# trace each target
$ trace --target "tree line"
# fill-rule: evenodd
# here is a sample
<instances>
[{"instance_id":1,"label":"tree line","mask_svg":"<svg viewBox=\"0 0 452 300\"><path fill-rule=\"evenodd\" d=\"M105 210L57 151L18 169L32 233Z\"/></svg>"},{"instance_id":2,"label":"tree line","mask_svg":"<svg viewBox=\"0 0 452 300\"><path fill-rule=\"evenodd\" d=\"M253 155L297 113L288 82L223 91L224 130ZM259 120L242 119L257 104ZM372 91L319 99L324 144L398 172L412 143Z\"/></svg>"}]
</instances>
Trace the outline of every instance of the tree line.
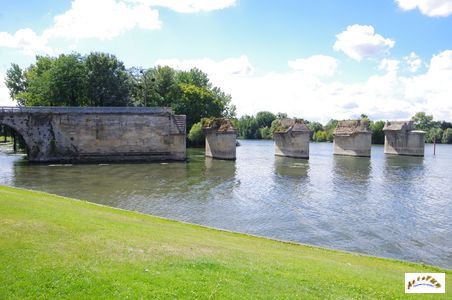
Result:
<instances>
[{"instance_id":1,"label":"tree line","mask_svg":"<svg viewBox=\"0 0 452 300\"><path fill-rule=\"evenodd\" d=\"M276 124L275 120L279 119L286 118L288 114L282 113L273 114L267 111L262 111L254 115L245 115L233 121L239 137L245 139L272 139ZM426 131L425 139L427 143L443 143L452 144L452 123L444 121L434 121L432 115L428 115L424 112L418 112L410 119L413 121L415 129ZM339 120L332 119L324 125L318 122L305 120L304 121L307 126L311 131L310 136L311 141L320 142L333 142L333 134ZM369 122L369 127L372 133L372 144L384 144L384 134L383 129L386 122L381 120L376 121L370 120L367 115L362 114L360 118ZM192 133L194 140L196 130ZM199 134L196 136L199 138Z\"/></svg>"},{"instance_id":2,"label":"tree line","mask_svg":"<svg viewBox=\"0 0 452 300\"><path fill-rule=\"evenodd\" d=\"M139 67L126 68L123 62L113 55L107 53L93 52L87 55L82 55L78 53L62 54L56 57L44 56L36 56L36 62L22 70L19 65L13 63L7 71L5 82L11 97L21 106L114 106L118 107L125 106L148 107L156 106L171 107L176 114L185 114L187 118L187 128L191 128L194 123L198 122L204 117L235 117L235 107L231 103L231 96L225 93L219 88L212 85L207 74L198 69L194 68L188 71L179 71L167 66L158 66L146 69Z\"/></svg>"}]
</instances>

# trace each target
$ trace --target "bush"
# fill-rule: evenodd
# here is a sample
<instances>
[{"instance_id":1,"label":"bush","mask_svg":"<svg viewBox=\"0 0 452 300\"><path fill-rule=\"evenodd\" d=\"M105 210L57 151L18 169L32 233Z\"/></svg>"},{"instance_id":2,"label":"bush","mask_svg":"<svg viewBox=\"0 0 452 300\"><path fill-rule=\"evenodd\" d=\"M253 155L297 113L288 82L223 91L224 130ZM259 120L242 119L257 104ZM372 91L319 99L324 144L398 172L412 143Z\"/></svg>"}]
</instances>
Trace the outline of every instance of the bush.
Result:
<instances>
[{"instance_id":1,"label":"bush","mask_svg":"<svg viewBox=\"0 0 452 300\"><path fill-rule=\"evenodd\" d=\"M445 128L442 138L442 143L445 144L452 144L452 128L447 128L446 130Z\"/></svg>"},{"instance_id":2,"label":"bush","mask_svg":"<svg viewBox=\"0 0 452 300\"><path fill-rule=\"evenodd\" d=\"M190 130L188 136L189 145L192 146L197 147L204 146L205 144L205 136L203 131L201 122L198 122L193 125Z\"/></svg>"}]
</instances>

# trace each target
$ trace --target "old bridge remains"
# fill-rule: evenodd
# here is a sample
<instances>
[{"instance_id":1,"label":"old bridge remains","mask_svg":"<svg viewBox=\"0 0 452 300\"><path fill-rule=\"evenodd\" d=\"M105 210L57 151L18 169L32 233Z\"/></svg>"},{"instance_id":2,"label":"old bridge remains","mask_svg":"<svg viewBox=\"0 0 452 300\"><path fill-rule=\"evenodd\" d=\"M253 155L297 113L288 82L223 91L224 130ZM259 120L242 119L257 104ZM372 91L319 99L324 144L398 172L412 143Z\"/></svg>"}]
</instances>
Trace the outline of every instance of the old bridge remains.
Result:
<instances>
[{"instance_id":1,"label":"old bridge remains","mask_svg":"<svg viewBox=\"0 0 452 300\"><path fill-rule=\"evenodd\" d=\"M29 161L38 162L83 162L181 160L186 160L186 117L182 115L176 115L168 108L147 108L125 107L118 108L108 107L13 107L0 107L0 125L8 126L16 132L21 135L26 144Z\"/></svg>"}]
</instances>

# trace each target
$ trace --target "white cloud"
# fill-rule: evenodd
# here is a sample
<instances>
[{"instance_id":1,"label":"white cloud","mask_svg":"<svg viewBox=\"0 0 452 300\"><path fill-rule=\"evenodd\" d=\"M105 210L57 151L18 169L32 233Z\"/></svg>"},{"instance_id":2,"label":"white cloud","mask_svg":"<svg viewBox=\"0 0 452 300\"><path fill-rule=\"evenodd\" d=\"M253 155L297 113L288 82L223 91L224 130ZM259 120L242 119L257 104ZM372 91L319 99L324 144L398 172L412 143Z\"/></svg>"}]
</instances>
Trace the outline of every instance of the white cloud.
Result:
<instances>
[{"instance_id":1,"label":"white cloud","mask_svg":"<svg viewBox=\"0 0 452 300\"><path fill-rule=\"evenodd\" d=\"M422 61L418 55L414 52L411 52L410 55L403 57L404 61L408 66L409 71L413 73L417 72L422 65Z\"/></svg>"},{"instance_id":2,"label":"white cloud","mask_svg":"<svg viewBox=\"0 0 452 300\"><path fill-rule=\"evenodd\" d=\"M397 72L399 68L400 61L398 60L392 59L388 59L384 58L386 59L382 59L379 66L378 67L379 70L382 70L388 72Z\"/></svg>"},{"instance_id":3,"label":"white cloud","mask_svg":"<svg viewBox=\"0 0 452 300\"><path fill-rule=\"evenodd\" d=\"M329 56L321 55L316 55L306 58L301 58L294 60L288 62L289 67L296 71L298 71L315 76L321 76L330 77L334 75L336 71L338 65L338 61L334 58Z\"/></svg>"},{"instance_id":4,"label":"white cloud","mask_svg":"<svg viewBox=\"0 0 452 300\"><path fill-rule=\"evenodd\" d=\"M185 60L173 59L160 59L155 62L155 65L169 66L179 70L189 70L196 67L208 74L212 81L220 82L225 79L232 77L238 78L252 75L254 70L247 56L241 56L234 58L230 58L220 61L215 61L209 58Z\"/></svg>"},{"instance_id":5,"label":"white cloud","mask_svg":"<svg viewBox=\"0 0 452 300\"><path fill-rule=\"evenodd\" d=\"M23 52L28 55L34 55L37 53L47 54L51 54L52 52L51 48L47 46L47 41L43 37L39 36L32 30L28 28L18 30L15 34L10 34L6 32L0 32L0 47L6 47L15 49L19 49Z\"/></svg>"},{"instance_id":6,"label":"white cloud","mask_svg":"<svg viewBox=\"0 0 452 300\"><path fill-rule=\"evenodd\" d=\"M391 48L394 46L395 42L376 33L373 27L368 25L364 25L354 24L355 25L348 26L346 30L336 35L336 41L333 47L334 51L341 51L350 57L355 60L360 61L364 58L369 57L377 56L387 52Z\"/></svg>"},{"instance_id":7,"label":"white cloud","mask_svg":"<svg viewBox=\"0 0 452 300\"><path fill-rule=\"evenodd\" d=\"M184 13L206 12L208 11L219 10L233 6L236 4L236 0L182 0L184 1L178 0L127 0L133 2L139 2L147 4L151 6L155 6L164 7L168 8L177 12Z\"/></svg>"},{"instance_id":8,"label":"white cloud","mask_svg":"<svg viewBox=\"0 0 452 300\"><path fill-rule=\"evenodd\" d=\"M136 28L147 30L159 30L162 25L157 7L165 7L181 13L191 13L223 9L235 5L236 0L94 0L72 0L70 9L54 17L54 24L39 34L28 28L19 30L14 34L0 31L0 47L7 47L21 50L29 55L42 54L51 54L59 51L53 51L49 45L50 40L57 38L62 38L74 41L82 39L93 38L102 40L111 39ZM69 48L75 46L71 44Z\"/></svg>"},{"instance_id":9,"label":"white cloud","mask_svg":"<svg viewBox=\"0 0 452 300\"><path fill-rule=\"evenodd\" d=\"M129 30L136 28L151 30L155 30L161 28L161 22L159 19L159 12L149 6L143 4L112 0L73 0L70 9L62 14L54 17L54 25L50 28L44 31L43 36L47 39L61 37L74 40L87 38L108 39L116 37Z\"/></svg>"},{"instance_id":10,"label":"white cloud","mask_svg":"<svg viewBox=\"0 0 452 300\"><path fill-rule=\"evenodd\" d=\"M247 59L233 58L221 61L214 61L210 59L196 60L168 60L172 66L187 69L195 65L213 75L211 78L213 83L232 95L232 101L236 105L239 116L245 114L254 114L259 111L266 110L277 112L286 112L291 116L295 116L326 123L330 118L343 119L357 117L362 113L368 114L370 118L388 120L407 119L419 111L424 111L438 119L452 120L452 103L449 98L452 93L452 49L438 54L432 57L429 68L425 73L417 75L402 76L397 73L398 60L388 60L380 64L386 72L382 75L375 75L371 76L361 83L327 82L319 78L303 72L295 71L277 73L273 72L264 74L246 71L254 69ZM235 67L226 68L226 61L235 62Z\"/></svg>"},{"instance_id":11,"label":"white cloud","mask_svg":"<svg viewBox=\"0 0 452 300\"><path fill-rule=\"evenodd\" d=\"M11 100L9 96L9 91L4 82L5 77L4 75L0 73L0 106L14 106L17 104Z\"/></svg>"},{"instance_id":12,"label":"white cloud","mask_svg":"<svg viewBox=\"0 0 452 300\"><path fill-rule=\"evenodd\" d=\"M430 17L444 17L448 16L452 14L452 0L395 0L400 8L407 11L415 9L419 9L421 13Z\"/></svg>"}]
</instances>

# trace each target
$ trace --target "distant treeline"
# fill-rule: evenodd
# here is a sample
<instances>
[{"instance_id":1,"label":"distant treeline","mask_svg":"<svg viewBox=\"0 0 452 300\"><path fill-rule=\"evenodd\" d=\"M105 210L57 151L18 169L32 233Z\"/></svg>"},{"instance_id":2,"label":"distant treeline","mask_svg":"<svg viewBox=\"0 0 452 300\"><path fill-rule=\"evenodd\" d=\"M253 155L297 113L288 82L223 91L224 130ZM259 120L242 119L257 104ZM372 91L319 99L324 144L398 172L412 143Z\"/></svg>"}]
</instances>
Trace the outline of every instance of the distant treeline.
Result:
<instances>
[{"instance_id":1,"label":"distant treeline","mask_svg":"<svg viewBox=\"0 0 452 300\"><path fill-rule=\"evenodd\" d=\"M274 114L267 111L262 111L253 116L245 115L234 122L241 138L248 139L272 139L274 130L275 120L279 118L284 118L288 116L283 113ZM426 131L426 142L431 143L434 141L438 143L452 143L452 123L444 121L434 121L432 115L427 115L423 112L418 112L411 119L414 123L415 129ZM314 122L306 120L304 121L311 131L310 137L312 141L321 142L332 142L334 130L336 128L338 120L332 119L324 125L318 122ZM366 114L362 114L361 119L368 121L370 129L372 133L372 144L384 144L384 135L383 128L386 121L371 121Z\"/></svg>"}]
</instances>

